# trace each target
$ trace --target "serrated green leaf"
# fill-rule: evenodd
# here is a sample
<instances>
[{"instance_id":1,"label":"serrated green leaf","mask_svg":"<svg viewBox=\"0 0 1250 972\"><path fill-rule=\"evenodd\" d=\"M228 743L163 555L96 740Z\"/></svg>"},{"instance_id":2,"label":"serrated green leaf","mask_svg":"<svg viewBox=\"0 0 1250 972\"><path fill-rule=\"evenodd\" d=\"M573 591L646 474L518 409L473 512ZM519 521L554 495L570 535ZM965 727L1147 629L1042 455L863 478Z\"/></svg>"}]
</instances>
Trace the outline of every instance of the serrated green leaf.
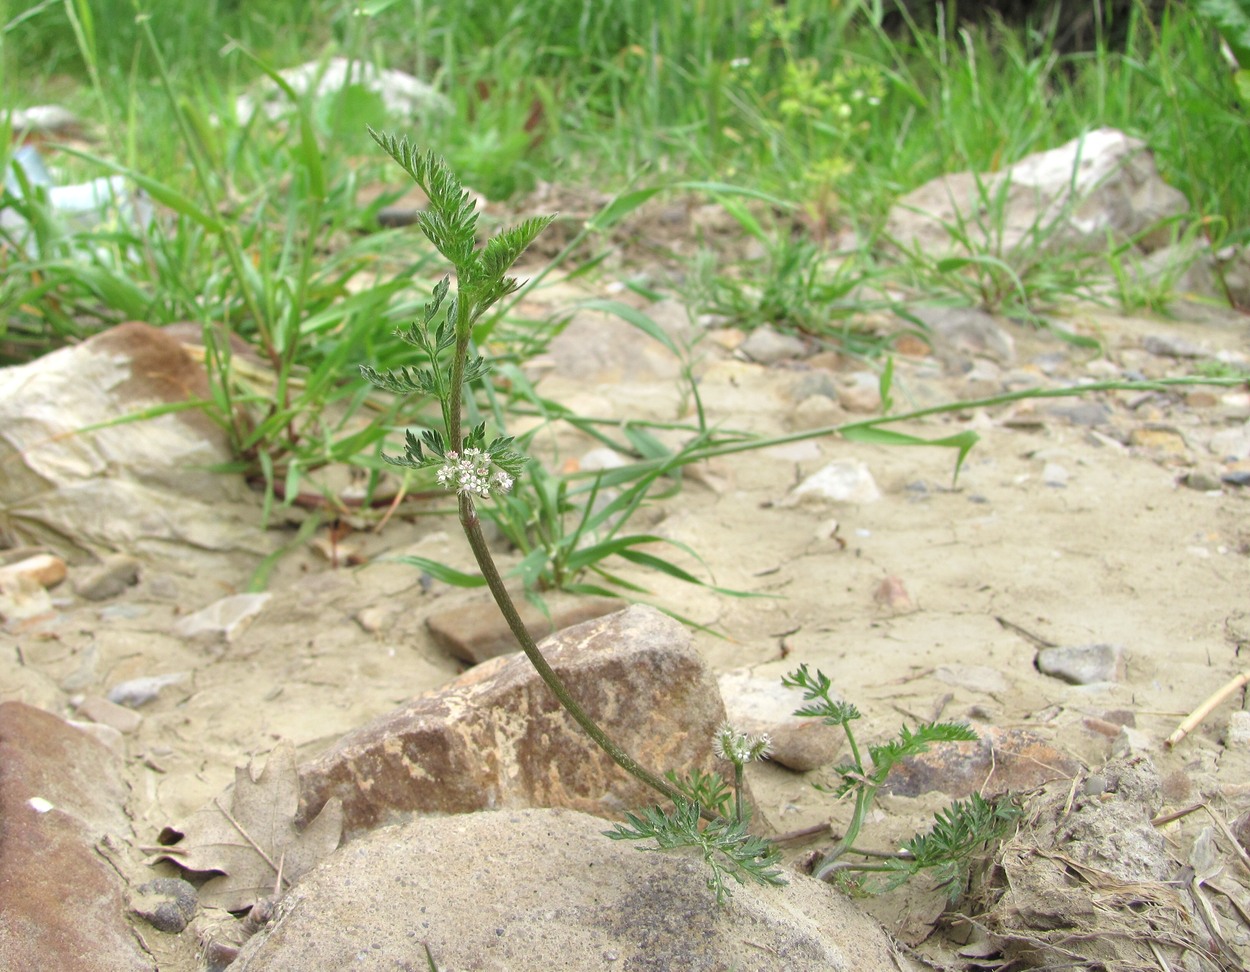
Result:
<instances>
[{"instance_id":1,"label":"serrated green leaf","mask_svg":"<svg viewBox=\"0 0 1250 972\"><path fill-rule=\"evenodd\" d=\"M363 378L371 384L384 390L403 396L416 393L435 394L437 389L431 372L405 367L380 373L367 365L361 365L359 369Z\"/></svg>"},{"instance_id":2,"label":"serrated green leaf","mask_svg":"<svg viewBox=\"0 0 1250 972\"><path fill-rule=\"evenodd\" d=\"M431 151L421 152L405 138L399 139L392 135L378 132L369 127L369 134L410 176L429 198L429 208L418 215L417 224L444 257L452 263L461 277L472 277L476 264L475 254L477 213L468 193L445 162Z\"/></svg>"},{"instance_id":3,"label":"serrated green leaf","mask_svg":"<svg viewBox=\"0 0 1250 972\"><path fill-rule=\"evenodd\" d=\"M482 282L491 282L503 277L515 262L554 219L554 214L529 218L489 239L484 246L477 264L477 274Z\"/></svg>"}]
</instances>

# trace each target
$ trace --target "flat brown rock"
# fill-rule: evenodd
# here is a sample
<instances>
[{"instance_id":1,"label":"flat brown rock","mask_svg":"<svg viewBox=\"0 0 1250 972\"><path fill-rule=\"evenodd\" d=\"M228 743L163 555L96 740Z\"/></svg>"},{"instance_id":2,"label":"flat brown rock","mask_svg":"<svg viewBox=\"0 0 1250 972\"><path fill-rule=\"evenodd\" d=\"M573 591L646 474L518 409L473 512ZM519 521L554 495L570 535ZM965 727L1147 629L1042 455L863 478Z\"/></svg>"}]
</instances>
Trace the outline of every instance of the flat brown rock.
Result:
<instances>
[{"instance_id":1,"label":"flat brown rock","mask_svg":"<svg viewBox=\"0 0 1250 972\"><path fill-rule=\"evenodd\" d=\"M976 792L987 798L1005 793L1032 790L1049 781L1073 777L1081 769L1076 760L1058 750L1036 733L1020 728L989 728L980 731L980 739L975 742L935 743L928 751L898 764L887 779L884 790L895 795L913 797L927 792L940 791L956 799L965 798Z\"/></svg>"},{"instance_id":2,"label":"flat brown rock","mask_svg":"<svg viewBox=\"0 0 1250 972\"><path fill-rule=\"evenodd\" d=\"M530 807L567 807L605 816L656 802L656 794L620 770L565 713L524 655L517 653L479 665L443 689L420 697L342 739L326 753L301 767L301 825L311 819L331 796L342 798L345 815L344 832L347 837L419 813L460 813L482 809ZM691 646L688 630L656 609L634 605L621 612L570 628L542 643L544 655L588 713L633 757L656 772L718 769L710 752L713 733L726 716L714 676Z\"/></svg>"},{"instance_id":3,"label":"flat brown rock","mask_svg":"<svg viewBox=\"0 0 1250 972\"><path fill-rule=\"evenodd\" d=\"M122 805L128 791L120 781L120 765L109 749L55 716L19 702L0 703L0 917L0 968L8 970L55 970L61 972L149 972L155 968L129 930L124 882L95 848L102 834L130 832Z\"/></svg>"},{"instance_id":4,"label":"flat brown rock","mask_svg":"<svg viewBox=\"0 0 1250 972\"><path fill-rule=\"evenodd\" d=\"M427 627L436 643L454 657L471 665L479 664L492 658L520 650L515 638L492 599L484 597L432 613L426 620ZM518 611L530 634L536 641L565 628L621 610L626 605L619 599L603 597L578 597L558 594L547 599L547 613L525 600L517 600Z\"/></svg>"}]
</instances>

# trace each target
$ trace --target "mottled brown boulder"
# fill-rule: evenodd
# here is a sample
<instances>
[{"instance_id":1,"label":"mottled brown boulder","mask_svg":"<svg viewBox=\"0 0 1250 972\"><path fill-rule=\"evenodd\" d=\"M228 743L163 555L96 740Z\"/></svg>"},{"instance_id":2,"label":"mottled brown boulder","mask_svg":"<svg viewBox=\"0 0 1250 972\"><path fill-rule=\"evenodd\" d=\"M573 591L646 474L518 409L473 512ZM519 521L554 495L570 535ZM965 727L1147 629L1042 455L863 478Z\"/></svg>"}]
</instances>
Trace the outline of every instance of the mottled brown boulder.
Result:
<instances>
[{"instance_id":1,"label":"mottled brown boulder","mask_svg":"<svg viewBox=\"0 0 1250 972\"><path fill-rule=\"evenodd\" d=\"M519 647L514 636L491 597L479 597L432 613L426 620L427 627L436 643L455 658L472 666L495 657L517 651ZM605 597L580 597L558 594L547 598L547 612L526 601L518 600L518 611L531 636L538 640L565 628L621 610L624 604L620 599Z\"/></svg>"},{"instance_id":2,"label":"mottled brown boulder","mask_svg":"<svg viewBox=\"0 0 1250 972\"><path fill-rule=\"evenodd\" d=\"M891 771L883 790L896 795L912 797L937 790L957 799L966 798L975 792L987 798L1010 792L1032 790L1051 780L1072 778L1081 767L1074 758L1056 749L1038 734L1027 729L991 727L981 730L979 741L937 743L924 753L903 761Z\"/></svg>"},{"instance_id":3,"label":"mottled brown boulder","mask_svg":"<svg viewBox=\"0 0 1250 972\"><path fill-rule=\"evenodd\" d=\"M55 970L62 972L150 972L155 968L134 937L128 924L124 881L95 848L105 834L130 835L124 808L127 792L116 757L102 744L53 715L19 702L0 703L0 968L16 970Z\"/></svg>"},{"instance_id":4,"label":"mottled brown boulder","mask_svg":"<svg viewBox=\"0 0 1250 972\"><path fill-rule=\"evenodd\" d=\"M301 767L301 827L333 796L342 799L345 815L345 838L404 818L413 813L462 813L486 808L566 807L605 816L656 802L655 794L614 765L564 712L524 655L517 653L480 664L442 690L422 696L343 738L324 754ZM547 659L585 709L628 753L655 772L718 769L710 750L713 732L726 716L714 676L692 648L687 630L652 607L638 606L567 629L541 643Z\"/></svg>"}]
</instances>

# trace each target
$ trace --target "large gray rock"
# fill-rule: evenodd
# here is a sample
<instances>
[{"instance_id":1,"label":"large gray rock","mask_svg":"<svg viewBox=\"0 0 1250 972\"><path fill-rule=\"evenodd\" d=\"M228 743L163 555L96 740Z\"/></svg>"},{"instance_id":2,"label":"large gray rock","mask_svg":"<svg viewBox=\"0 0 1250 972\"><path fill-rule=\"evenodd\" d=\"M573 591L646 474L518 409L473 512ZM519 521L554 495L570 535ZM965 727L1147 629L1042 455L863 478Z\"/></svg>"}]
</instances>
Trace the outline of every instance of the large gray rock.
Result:
<instances>
[{"instance_id":1,"label":"large gray rock","mask_svg":"<svg viewBox=\"0 0 1250 972\"><path fill-rule=\"evenodd\" d=\"M211 472L208 468L233 458L222 431L199 410L182 410L136 421L128 418L154 406L209 396L206 374L178 340L158 329L133 321L105 331L78 345L62 349L23 366L0 370L0 512L0 534L16 535L21 541L47 544L67 553L119 550L159 555L174 552L185 562L189 549L267 551L272 547L258 528L259 511L241 478Z\"/></svg>"},{"instance_id":2,"label":"large gray rock","mask_svg":"<svg viewBox=\"0 0 1250 972\"><path fill-rule=\"evenodd\" d=\"M351 86L357 86L376 95L389 115L409 119L432 113L445 113L451 109L447 98L426 82L402 71L379 68L371 62L334 57L324 61L311 61L279 72L280 77L298 95L311 95L314 102L325 99ZM250 121L259 108L271 122L295 111L296 105L276 83L266 77L250 92L236 98L236 114L241 122Z\"/></svg>"},{"instance_id":3,"label":"large gray rock","mask_svg":"<svg viewBox=\"0 0 1250 972\"><path fill-rule=\"evenodd\" d=\"M969 172L941 176L903 197L891 210L886 233L906 249L918 247L930 256L964 251L949 233L956 226L971 238L975 249L1001 253L1034 246L1030 238L1035 232L1044 248L1056 251L1073 248L1096 252L1106 248L1108 233L1118 242L1134 237L1188 210L1184 195L1161 179L1145 143L1110 128L1098 129L1053 150L1030 155L1000 173L976 174ZM1151 251L1169 242L1165 229L1142 239L1143 248Z\"/></svg>"},{"instance_id":4,"label":"large gray rock","mask_svg":"<svg viewBox=\"0 0 1250 972\"><path fill-rule=\"evenodd\" d=\"M345 736L327 752L301 767L301 827L333 796L342 799L346 837L401 820L414 813L461 813L480 809L563 806L609 816L656 801L654 793L618 768L566 713L520 652L483 663L442 689L417 698L382 718ZM726 769L711 754L712 735L726 717L715 678L691 645L690 635L680 624L653 608L636 605L620 612L566 629L541 643L546 658L584 708L629 754L654 772Z\"/></svg>"},{"instance_id":5,"label":"large gray rock","mask_svg":"<svg viewBox=\"0 0 1250 972\"><path fill-rule=\"evenodd\" d=\"M551 972L614 969L657 972L737 969L743 972L896 972L919 967L895 950L885 933L840 893L804 875L792 875L786 887L736 887L728 906L718 909L702 860L678 853L639 853L635 847L605 838L603 820L565 810L523 810L422 819L378 831L339 850L281 900L275 919L243 948L231 972L350 969L360 972L428 968L427 951L439 969L490 972Z\"/></svg>"},{"instance_id":6,"label":"large gray rock","mask_svg":"<svg viewBox=\"0 0 1250 972\"><path fill-rule=\"evenodd\" d=\"M128 922L124 881L99 849L101 840L132 837L123 805L128 795L118 758L99 742L51 714L19 702L0 703L0 968L8 970L57 970L61 972L152 972L154 964L135 940Z\"/></svg>"}]
</instances>

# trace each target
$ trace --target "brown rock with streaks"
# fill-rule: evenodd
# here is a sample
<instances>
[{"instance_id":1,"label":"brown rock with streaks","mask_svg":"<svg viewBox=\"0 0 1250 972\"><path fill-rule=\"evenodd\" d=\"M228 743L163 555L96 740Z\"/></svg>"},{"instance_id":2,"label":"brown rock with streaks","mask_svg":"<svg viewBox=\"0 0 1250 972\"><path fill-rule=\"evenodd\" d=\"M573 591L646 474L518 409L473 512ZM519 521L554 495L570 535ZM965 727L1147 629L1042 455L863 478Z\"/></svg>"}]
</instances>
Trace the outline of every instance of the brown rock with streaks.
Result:
<instances>
[{"instance_id":1,"label":"brown rock with streaks","mask_svg":"<svg viewBox=\"0 0 1250 972\"><path fill-rule=\"evenodd\" d=\"M938 790L956 799L966 798L975 792L987 798L1010 792L1031 790L1050 780L1070 778L1081 768L1075 759L1057 750L1036 733L1026 729L990 727L982 731L979 741L935 743L928 751L900 762L891 772L883 790L895 795L912 797Z\"/></svg>"},{"instance_id":2,"label":"brown rock with streaks","mask_svg":"<svg viewBox=\"0 0 1250 972\"><path fill-rule=\"evenodd\" d=\"M480 664L442 690L422 696L342 738L329 751L301 767L301 805L296 824L304 826L333 795L343 799L345 838L420 813L458 813L490 808L565 807L606 816L655 802L655 794L616 767L565 713L524 655L517 653ZM544 655L588 713L633 757L655 772L717 769L711 754L712 734L726 716L714 677L691 645L689 634L680 624L651 607L638 606L570 628L542 642Z\"/></svg>"},{"instance_id":3,"label":"brown rock with streaks","mask_svg":"<svg viewBox=\"0 0 1250 972\"><path fill-rule=\"evenodd\" d=\"M116 758L106 747L48 712L17 702L0 703L0 968L15 970L54 970L58 972L152 972L154 965L136 942L126 918L126 901L122 879L95 849L103 834L130 834L123 806L127 793Z\"/></svg>"}]
</instances>

